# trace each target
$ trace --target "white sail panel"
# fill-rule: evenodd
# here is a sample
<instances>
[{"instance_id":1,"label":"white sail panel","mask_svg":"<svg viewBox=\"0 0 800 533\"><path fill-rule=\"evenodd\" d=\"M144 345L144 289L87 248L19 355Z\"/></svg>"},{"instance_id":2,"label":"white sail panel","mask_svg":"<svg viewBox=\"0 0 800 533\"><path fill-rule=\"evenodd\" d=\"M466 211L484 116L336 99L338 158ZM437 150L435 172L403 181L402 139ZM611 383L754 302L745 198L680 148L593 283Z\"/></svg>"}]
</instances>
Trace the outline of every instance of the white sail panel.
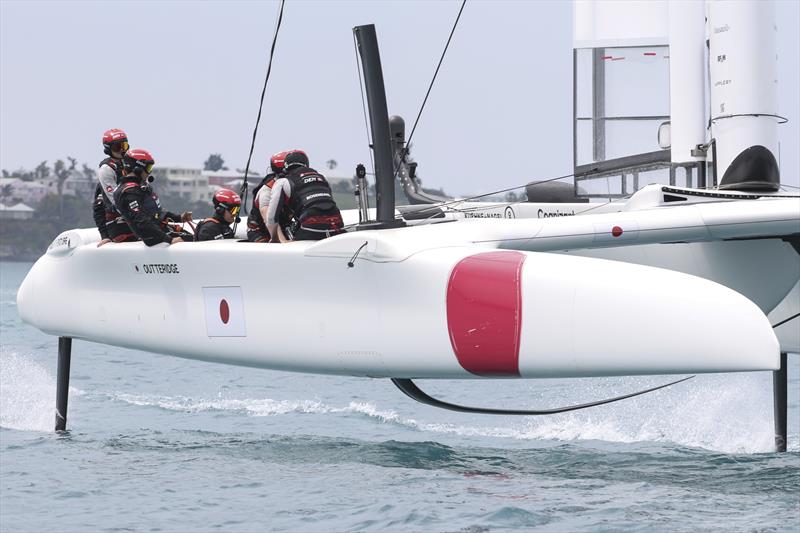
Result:
<instances>
[{"instance_id":1,"label":"white sail panel","mask_svg":"<svg viewBox=\"0 0 800 533\"><path fill-rule=\"evenodd\" d=\"M669 6L667 0L575 0L573 4L573 48L593 48L608 47L662 45L668 43L669 27Z\"/></svg>"}]
</instances>

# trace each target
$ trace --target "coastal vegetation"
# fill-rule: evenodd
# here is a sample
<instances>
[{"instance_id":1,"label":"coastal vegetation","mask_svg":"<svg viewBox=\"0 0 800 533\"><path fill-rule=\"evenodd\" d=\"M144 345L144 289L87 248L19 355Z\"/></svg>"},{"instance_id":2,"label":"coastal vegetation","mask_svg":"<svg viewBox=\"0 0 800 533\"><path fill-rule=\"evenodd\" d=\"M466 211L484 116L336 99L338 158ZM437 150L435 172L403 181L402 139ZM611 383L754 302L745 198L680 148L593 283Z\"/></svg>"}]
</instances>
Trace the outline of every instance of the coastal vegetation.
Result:
<instances>
[{"instance_id":1,"label":"coastal vegetation","mask_svg":"<svg viewBox=\"0 0 800 533\"><path fill-rule=\"evenodd\" d=\"M25 261L34 260L39 257L58 234L68 229L94 227L92 215L92 203L97 182L96 169L71 157L55 160L51 167L45 160L32 169L3 170L0 182L0 204L7 207L23 204L34 210L20 217L13 217L8 213L0 219L0 260ZM156 182L154 186L165 209L178 212L189 210L198 218L209 216L212 211L209 191L208 200L192 202L169 190L168 184ZM354 178L331 178L331 186L340 209L352 209L356 207ZM227 170L222 154L211 154L203 164L203 169L209 171ZM250 192L259 183L260 178L250 176ZM376 207L374 185L370 190L370 206ZM325 162L326 170L332 171L336 166L335 159ZM249 205L241 211L245 217L249 211ZM236 169L242 176L245 171ZM398 199L403 194L398 190ZM253 197L249 194L248 204Z\"/></svg>"}]
</instances>

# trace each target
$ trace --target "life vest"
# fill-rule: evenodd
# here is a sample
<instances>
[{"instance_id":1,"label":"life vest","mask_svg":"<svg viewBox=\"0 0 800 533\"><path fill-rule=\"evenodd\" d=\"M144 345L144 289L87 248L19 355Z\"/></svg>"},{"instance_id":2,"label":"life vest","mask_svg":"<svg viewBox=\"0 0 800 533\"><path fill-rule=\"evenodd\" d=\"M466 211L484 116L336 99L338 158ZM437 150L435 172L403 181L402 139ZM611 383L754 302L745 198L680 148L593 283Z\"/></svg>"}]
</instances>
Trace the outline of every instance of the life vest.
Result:
<instances>
[{"instance_id":1,"label":"life vest","mask_svg":"<svg viewBox=\"0 0 800 533\"><path fill-rule=\"evenodd\" d=\"M199 242L200 233L205 224L210 223L219 224L218 220L212 217L209 217L199 222L196 226L194 230L194 240Z\"/></svg>"},{"instance_id":2,"label":"life vest","mask_svg":"<svg viewBox=\"0 0 800 533\"><path fill-rule=\"evenodd\" d=\"M259 230L266 233L266 226L260 211L260 207L257 200L259 192L264 185L271 189L278 176L274 172L266 175L259 184L253 191L253 198L247 224L249 229L254 230Z\"/></svg>"},{"instance_id":3,"label":"life vest","mask_svg":"<svg viewBox=\"0 0 800 533\"><path fill-rule=\"evenodd\" d=\"M315 215L332 214L340 214L336 206L330 186L324 176L313 169L306 167L299 167L290 170L285 176L291 182L292 192L289 201L289 207L294 212L298 222L302 223L309 214L309 210L313 208Z\"/></svg>"},{"instance_id":4,"label":"life vest","mask_svg":"<svg viewBox=\"0 0 800 533\"><path fill-rule=\"evenodd\" d=\"M140 207L143 212L150 216L163 226L165 223L162 212L160 201L157 195L149 185L143 185L137 182L124 182L115 193L115 197L119 198L127 191L137 188L141 189L142 196L140 200Z\"/></svg>"},{"instance_id":5,"label":"life vest","mask_svg":"<svg viewBox=\"0 0 800 533\"><path fill-rule=\"evenodd\" d=\"M203 227L207 224L215 224L221 226L218 228L219 232L211 239L204 239L207 240L216 240L229 238L233 238L234 236L232 229L227 224L223 225L221 221L213 216L200 221L195 228L194 237L194 241L200 241L201 232Z\"/></svg>"},{"instance_id":6,"label":"life vest","mask_svg":"<svg viewBox=\"0 0 800 533\"><path fill-rule=\"evenodd\" d=\"M125 174L121 161L117 159L111 157L107 157L101 161L98 167L99 168L104 165L108 165L115 172L117 181L118 184L122 182L122 178L126 175Z\"/></svg>"},{"instance_id":7,"label":"life vest","mask_svg":"<svg viewBox=\"0 0 800 533\"><path fill-rule=\"evenodd\" d=\"M121 183L125 175L121 161L112 157L107 157L100 162L98 169L105 165L109 166L114 172L117 185ZM109 222L113 221L120 216L114 205L107 196L103 193L102 200L105 211L106 220Z\"/></svg>"}]
</instances>

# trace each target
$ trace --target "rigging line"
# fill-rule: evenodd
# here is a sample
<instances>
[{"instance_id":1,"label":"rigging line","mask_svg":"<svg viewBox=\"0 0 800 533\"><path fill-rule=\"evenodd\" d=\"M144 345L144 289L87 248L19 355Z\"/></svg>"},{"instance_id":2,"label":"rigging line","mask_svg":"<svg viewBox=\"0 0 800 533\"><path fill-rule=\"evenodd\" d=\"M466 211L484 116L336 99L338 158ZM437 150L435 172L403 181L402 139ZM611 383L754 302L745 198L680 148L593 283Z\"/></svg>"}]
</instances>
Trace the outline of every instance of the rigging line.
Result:
<instances>
[{"instance_id":1,"label":"rigging line","mask_svg":"<svg viewBox=\"0 0 800 533\"><path fill-rule=\"evenodd\" d=\"M270 76L277 39L282 22L285 0L281 0L277 21L271 46L267 71L261 95L260 103L252 138L251 145L245 170L245 174L240 192L240 196L242 200L242 205L247 205L248 179L249 169L254 149L259 124L262 113L264 99L268 82ZM234 234L238 220L234 224Z\"/></svg>"},{"instance_id":2,"label":"rigging line","mask_svg":"<svg viewBox=\"0 0 800 533\"><path fill-rule=\"evenodd\" d=\"M367 138L367 142L372 171L371 175L374 176L375 170L373 150L372 144L370 138L370 133L364 91L364 85L362 77L361 65L359 60L358 51L358 46L355 31L353 34L354 50L359 80L359 84L365 128L365 133Z\"/></svg>"},{"instance_id":3,"label":"rigging line","mask_svg":"<svg viewBox=\"0 0 800 533\"><path fill-rule=\"evenodd\" d=\"M800 312L795 314L783 320L772 326L773 329L778 327L800 316Z\"/></svg>"},{"instance_id":4,"label":"rigging line","mask_svg":"<svg viewBox=\"0 0 800 533\"><path fill-rule=\"evenodd\" d=\"M401 152L400 161L403 161L409 150L408 148L411 144L412 139L433 86L452 38L456 29L467 0L463 0L457 16L448 38L433 76L424 98L405 146ZM397 179L397 175L399 171L400 165L398 165L394 172L393 183Z\"/></svg>"},{"instance_id":5,"label":"rigging line","mask_svg":"<svg viewBox=\"0 0 800 533\"><path fill-rule=\"evenodd\" d=\"M531 202L520 201L506 204L504 203L497 203L485 206L465 208L450 208L450 211L461 213L466 213L482 211L492 209L496 209L500 206L505 205L511 206L516 205L523 205L529 203L537 203L535 202ZM603 207L617 202L621 200L613 200L615 201L598 203L594 206L588 209L583 210L576 213L576 216L579 216L601 207ZM438 213L435 213L416 225L424 225L428 223L437 223L440 221L432 220ZM621 199L622 200L629 199L630 195Z\"/></svg>"},{"instance_id":6,"label":"rigging line","mask_svg":"<svg viewBox=\"0 0 800 533\"><path fill-rule=\"evenodd\" d=\"M466 202L473 200L511 191L528 186L529 185L533 186L571 177L574 177L573 173L572 173L540 181L527 183L523 185L508 188L460 199L453 200L448 202L433 204L430 207L421 209L417 212L422 212L433 209L445 207Z\"/></svg>"},{"instance_id":7,"label":"rigging line","mask_svg":"<svg viewBox=\"0 0 800 533\"><path fill-rule=\"evenodd\" d=\"M610 200L606 202L599 202L595 206L580 212L581 215L599 208L615 203L622 201L627 201L634 194L629 194L615 200Z\"/></svg>"},{"instance_id":8,"label":"rigging line","mask_svg":"<svg viewBox=\"0 0 800 533\"><path fill-rule=\"evenodd\" d=\"M788 184L785 184L783 183L779 185L782 187L787 187L795 189L800 189L800 187Z\"/></svg>"}]
</instances>

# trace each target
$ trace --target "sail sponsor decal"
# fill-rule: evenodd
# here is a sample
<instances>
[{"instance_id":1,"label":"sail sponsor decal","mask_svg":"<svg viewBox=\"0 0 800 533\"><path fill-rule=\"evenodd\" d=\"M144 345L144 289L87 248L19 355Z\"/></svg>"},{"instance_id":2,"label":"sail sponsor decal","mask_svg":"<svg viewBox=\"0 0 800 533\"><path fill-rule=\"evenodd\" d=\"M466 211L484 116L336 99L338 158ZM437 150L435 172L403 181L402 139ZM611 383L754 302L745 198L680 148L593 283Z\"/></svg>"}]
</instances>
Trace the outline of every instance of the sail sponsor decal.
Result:
<instances>
[{"instance_id":1,"label":"sail sponsor decal","mask_svg":"<svg viewBox=\"0 0 800 533\"><path fill-rule=\"evenodd\" d=\"M575 210L565 211L561 211L557 209L552 211L545 210L541 208L537 211L537 218L549 218L558 217L575 216Z\"/></svg>"},{"instance_id":2,"label":"sail sponsor decal","mask_svg":"<svg viewBox=\"0 0 800 533\"><path fill-rule=\"evenodd\" d=\"M488 218L494 218L499 219L504 218L503 214L499 212L475 211L464 211L464 217L468 219L473 218L483 219Z\"/></svg>"},{"instance_id":3,"label":"sail sponsor decal","mask_svg":"<svg viewBox=\"0 0 800 533\"><path fill-rule=\"evenodd\" d=\"M506 251L496 251L468 256L457 263L451 272L446 292L447 322L452 347L460 365L471 373L484 376L519 376L519 355L522 313L521 278L523 264L526 256L520 252Z\"/></svg>"},{"instance_id":4,"label":"sail sponsor decal","mask_svg":"<svg viewBox=\"0 0 800 533\"><path fill-rule=\"evenodd\" d=\"M205 318L208 337L246 337L246 330L244 308L241 287L236 286L228 287L203 287L203 291L205 310Z\"/></svg>"}]
</instances>

